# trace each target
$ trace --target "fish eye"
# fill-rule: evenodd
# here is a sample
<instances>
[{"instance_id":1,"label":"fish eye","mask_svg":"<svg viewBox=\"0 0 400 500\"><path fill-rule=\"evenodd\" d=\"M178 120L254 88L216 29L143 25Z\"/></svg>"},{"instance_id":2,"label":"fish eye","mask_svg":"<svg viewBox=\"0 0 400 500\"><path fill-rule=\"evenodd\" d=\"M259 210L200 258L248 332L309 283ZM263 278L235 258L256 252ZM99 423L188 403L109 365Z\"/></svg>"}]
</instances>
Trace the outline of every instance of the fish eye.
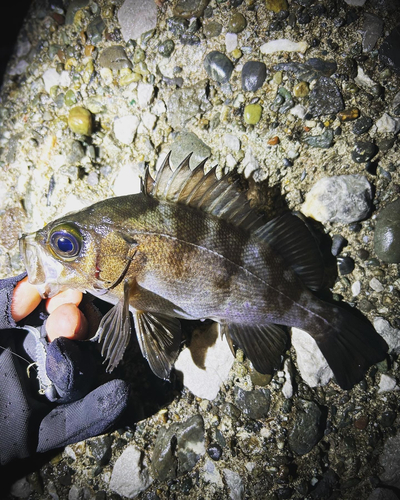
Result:
<instances>
[{"instance_id":1,"label":"fish eye","mask_svg":"<svg viewBox=\"0 0 400 500\"><path fill-rule=\"evenodd\" d=\"M80 231L77 227L71 225L67 226L63 225L54 228L51 233L49 239L49 243L53 251L57 256L67 260L72 260L78 256L81 250L82 238Z\"/></svg>"}]
</instances>

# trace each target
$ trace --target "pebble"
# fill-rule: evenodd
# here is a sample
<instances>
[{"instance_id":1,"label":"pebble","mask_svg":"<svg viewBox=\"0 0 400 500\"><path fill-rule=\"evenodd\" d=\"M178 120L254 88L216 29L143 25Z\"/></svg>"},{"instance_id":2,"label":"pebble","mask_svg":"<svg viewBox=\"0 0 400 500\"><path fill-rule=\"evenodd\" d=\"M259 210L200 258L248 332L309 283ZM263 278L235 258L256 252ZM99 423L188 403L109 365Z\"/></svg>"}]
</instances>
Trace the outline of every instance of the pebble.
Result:
<instances>
[{"instance_id":1,"label":"pebble","mask_svg":"<svg viewBox=\"0 0 400 500\"><path fill-rule=\"evenodd\" d=\"M197 335L193 334L190 347L181 351L175 363L175 371L182 373L182 382L194 395L203 399L214 400L217 396L221 386L228 378L229 373L234 361L234 358L226 339L218 335L218 326L214 325L206 332L202 332Z\"/></svg>"},{"instance_id":2,"label":"pebble","mask_svg":"<svg viewBox=\"0 0 400 500\"><path fill-rule=\"evenodd\" d=\"M361 282L358 280L352 284L351 289L353 297L357 297L361 292Z\"/></svg>"},{"instance_id":3,"label":"pebble","mask_svg":"<svg viewBox=\"0 0 400 500\"><path fill-rule=\"evenodd\" d=\"M59 74L55 68L49 68L43 73L42 77L44 84L46 92L49 93L51 88L60 84L61 75Z\"/></svg>"},{"instance_id":4,"label":"pebble","mask_svg":"<svg viewBox=\"0 0 400 500\"><path fill-rule=\"evenodd\" d=\"M203 26L203 31L206 38L212 38L217 37L221 34L222 30L222 26L219 22L215 21L210 21Z\"/></svg>"},{"instance_id":5,"label":"pebble","mask_svg":"<svg viewBox=\"0 0 400 500\"><path fill-rule=\"evenodd\" d=\"M305 215L313 218L321 222L338 222L346 224L362 220L367 217L371 209L372 195L371 186L365 176L356 174L357 175L345 175L328 177L324 177L315 183L309 192L306 194L306 198L301 210Z\"/></svg>"},{"instance_id":6,"label":"pebble","mask_svg":"<svg viewBox=\"0 0 400 500\"><path fill-rule=\"evenodd\" d=\"M378 17L368 12L365 12L363 26L361 31L363 36L362 41L363 52L369 53L374 49L376 44L378 40L382 34L383 28L383 21Z\"/></svg>"},{"instance_id":7,"label":"pebble","mask_svg":"<svg viewBox=\"0 0 400 500\"><path fill-rule=\"evenodd\" d=\"M139 82L138 85L137 89L138 103L141 108L144 109L148 107L152 101L154 97L154 94L155 90L153 85L149 83Z\"/></svg>"},{"instance_id":8,"label":"pebble","mask_svg":"<svg viewBox=\"0 0 400 500\"><path fill-rule=\"evenodd\" d=\"M400 487L400 455L399 451L400 447L400 434L398 431L394 436L390 436L385 442L383 452L380 456L379 461L383 471L379 477L383 484L399 489Z\"/></svg>"},{"instance_id":9,"label":"pebble","mask_svg":"<svg viewBox=\"0 0 400 500\"><path fill-rule=\"evenodd\" d=\"M307 82L302 81L304 82L300 82L294 86L293 91L294 96L297 97L306 97L309 93L309 87L307 83Z\"/></svg>"},{"instance_id":10,"label":"pebble","mask_svg":"<svg viewBox=\"0 0 400 500\"><path fill-rule=\"evenodd\" d=\"M396 26L384 40L381 45L379 49L379 54L380 60L393 70L398 74L400 74L400 53L399 49L400 45L400 26Z\"/></svg>"},{"instance_id":11,"label":"pebble","mask_svg":"<svg viewBox=\"0 0 400 500\"><path fill-rule=\"evenodd\" d=\"M351 257L348 256L344 257L339 257L338 260L338 267L340 275L344 276L345 275L349 274L354 270L355 266L354 260Z\"/></svg>"},{"instance_id":12,"label":"pebble","mask_svg":"<svg viewBox=\"0 0 400 500\"><path fill-rule=\"evenodd\" d=\"M91 44L96 45L102 41L102 35L104 30L106 26L101 16L97 16L91 21L87 27L86 32L88 39L89 40Z\"/></svg>"},{"instance_id":13,"label":"pebble","mask_svg":"<svg viewBox=\"0 0 400 500\"><path fill-rule=\"evenodd\" d=\"M303 138L303 142L307 144L312 147L322 148L325 149L329 148L333 145L334 139L334 132L330 129L326 128L322 133L323 134L312 136L314 135L307 136Z\"/></svg>"},{"instance_id":14,"label":"pebble","mask_svg":"<svg viewBox=\"0 0 400 500\"><path fill-rule=\"evenodd\" d=\"M185 33L189 26L189 21L185 19L175 16L174 16L167 19L167 24L169 31L175 35L179 36Z\"/></svg>"},{"instance_id":15,"label":"pebble","mask_svg":"<svg viewBox=\"0 0 400 500\"><path fill-rule=\"evenodd\" d=\"M110 68L108 69L120 71L123 68L132 68L132 64L130 60L129 60L123 47L119 45L115 45L110 47L105 48L100 54L98 61L101 67Z\"/></svg>"},{"instance_id":16,"label":"pebble","mask_svg":"<svg viewBox=\"0 0 400 500\"><path fill-rule=\"evenodd\" d=\"M83 135L90 136L92 133L92 116L90 111L80 106L76 106L70 110L68 118L68 125L72 132Z\"/></svg>"},{"instance_id":17,"label":"pebble","mask_svg":"<svg viewBox=\"0 0 400 500\"><path fill-rule=\"evenodd\" d=\"M175 44L173 40L169 39L162 41L158 46L158 52L164 57L170 57L173 52L175 48Z\"/></svg>"},{"instance_id":18,"label":"pebble","mask_svg":"<svg viewBox=\"0 0 400 500\"><path fill-rule=\"evenodd\" d=\"M186 19L190 19L194 17L198 18L203 16L204 12L208 5L210 0L178 0L173 10L175 16L178 16Z\"/></svg>"},{"instance_id":19,"label":"pebble","mask_svg":"<svg viewBox=\"0 0 400 500\"><path fill-rule=\"evenodd\" d=\"M253 125L257 124L260 120L261 119L262 109L261 105L257 104L250 104L246 106L245 105L243 117L246 124Z\"/></svg>"},{"instance_id":20,"label":"pebble","mask_svg":"<svg viewBox=\"0 0 400 500\"><path fill-rule=\"evenodd\" d=\"M344 110L339 112L338 115L339 119L343 122L356 120L359 116L359 110L356 108L349 108L348 109L344 109Z\"/></svg>"},{"instance_id":21,"label":"pebble","mask_svg":"<svg viewBox=\"0 0 400 500\"><path fill-rule=\"evenodd\" d=\"M304 381L310 387L325 386L333 376L333 373L328 364L325 358L322 354L315 341L307 332L297 328L292 328L292 344L296 352L296 359L298 368L301 376Z\"/></svg>"},{"instance_id":22,"label":"pebble","mask_svg":"<svg viewBox=\"0 0 400 500\"><path fill-rule=\"evenodd\" d=\"M376 219L374 237L374 249L376 254L381 261L389 263L400 263L400 198L399 198L389 204L379 212Z\"/></svg>"},{"instance_id":23,"label":"pebble","mask_svg":"<svg viewBox=\"0 0 400 500\"><path fill-rule=\"evenodd\" d=\"M184 421L175 423L169 426L169 428L161 427L156 439L151 464L152 471L156 479L163 481L167 479L173 479L192 470L195 465L206 452L204 430L204 423L201 415L196 415Z\"/></svg>"},{"instance_id":24,"label":"pebble","mask_svg":"<svg viewBox=\"0 0 400 500\"><path fill-rule=\"evenodd\" d=\"M233 33L227 33L225 36L225 43L227 53L232 52L237 48L238 40L237 34Z\"/></svg>"},{"instance_id":25,"label":"pebble","mask_svg":"<svg viewBox=\"0 0 400 500\"><path fill-rule=\"evenodd\" d=\"M382 373L380 377L379 387L378 392L378 394L399 390L398 385L397 387L396 379L393 377L384 373Z\"/></svg>"},{"instance_id":26,"label":"pebble","mask_svg":"<svg viewBox=\"0 0 400 500\"><path fill-rule=\"evenodd\" d=\"M252 391L248 391L236 386L234 387L235 401L236 406L241 410L243 414L252 419L257 419L265 417L268 415L270 404L270 391L267 389L257 389Z\"/></svg>"},{"instance_id":27,"label":"pebble","mask_svg":"<svg viewBox=\"0 0 400 500\"><path fill-rule=\"evenodd\" d=\"M384 287L380 281L375 277L370 280L369 284L372 289L377 292L380 292L384 291Z\"/></svg>"},{"instance_id":28,"label":"pebble","mask_svg":"<svg viewBox=\"0 0 400 500\"><path fill-rule=\"evenodd\" d=\"M115 119L113 126L114 133L117 140L122 143L128 145L132 143L139 125L140 119L135 115L127 115L122 117Z\"/></svg>"},{"instance_id":29,"label":"pebble","mask_svg":"<svg viewBox=\"0 0 400 500\"><path fill-rule=\"evenodd\" d=\"M294 424L288 435L288 443L291 449L299 455L304 455L312 450L313 448L319 441L323 435L322 422L322 414L317 404L311 401L299 400L297 411L295 415L295 419Z\"/></svg>"},{"instance_id":30,"label":"pebble","mask_svg":"<svg viewBox=\"0 0 400 500\"><path fill-rule=\"evenodd\" d=\"M377 154L378 150L377 146L373 142L367 141L356 141L355 146L351 154L353 160L357 163L365 163L369 161Z\"/></svg>"},{"instance_id":31,"label":"pebble","mask_svg":"<svg viewBox=\"0 0 400 500\"><path fill-rule=\"evenodd\" d=\"M215 461L219 461L222 456L222 450L221 446L217 443L211 443L207 449L207 452L211 459Z\"/></svg>"},{"instance_id":32,"label":"pebble","mask_svg":"<svg viewBox=\"0 0 400 500\"><path fill-rule=\"evenodd\" d=\"M400 119L396 119L392 117L387 113L384 113L376 122L377 131L381 133L388 133L397 134L400 130Z\"/></svg>"},{"instance_id":33,"label":"pebble","mask_svg":"<svg viewBox=\"0 0 400 500\"><path fill-rule=\"evenodd\" d=\"M232 134L225 134L224 137L224 143L226 147L232 151L237 152L241 151L240 150L241 144L240 139L236 136Z\"/></svg>"},{"instance_id":34,"label":"pebble","mask_svg":"<svg viewBox=\"0 0 400 500\"><path fill-rule=\"evenodd\" d=\"M225 55L218 51L213 51L208 53L204 60L204 66L206 71L210 78L211 78L219 83L226 83L230 80L234 67L232 61Z\"/></svg>"},{"instance_id":35,"label":"pebble","mask_svg":"<svg viewBox=\"0 0 400 500\"><path fill-rule=\"evenodd\" d=\"M31 495L32 491L32 487L30 483L28 481L26 477L21 477L23 478L19 479L13 483L11 487L10 492L14 497L23 499L27 498Z\"/></svg>"},{"instance_id":36,"label":"pebble","mask_svg":"<svg viewBox=\"0 0 400 500\"><path fill-rule=\"evenodd\" d=\"M344 105L341 93L335 82L331 78L323 76L319 78L309 95L309 114L313 117L317 117L324 115L335 114L344 109Z\"/></svg>"},{"instance_id":37,"label":"pebble","mask_svg":"<svg viewBox=\"0 0 400 500\"><path fill-rule=\"evenodd\" d=\"M136 0L125 0L124 2L118 11L118 20L120 24L122 35L125 42L138 39L143 34L156 28L157 20L157 7L154 0L142 0L139 2Z\"/></svg>"},{"instance_id":38,"label":"pebble","mask_svg":"<svg viewBox=\"0 0 400 500\"><path fill-rule=\"evenodd\" d=\"M304 41L298 42L294 42L290 40L286 39L279 39L277 40L273 40L266 43L261 46L260 50L262 54L270 54L278 52L298 52L303 53L308 49L308 44Z\"/></svg>"},{"instance_id":39,"label":"pebble","mask_svg":"<svg viewBox=\"0 0 400 500\"><path fill-rule=\"evenodd\" d=\"M84 8L89 4L89 0L71 0L73 1L69 3L66 13L65 22L65 24L73 24L74 22L75 15L78 11L79 10Z\"/></svg>"},{"instance_id":40,"label":"pebble","mask_svg":"<svg viewBox=\"0 0 400 500\"><path fill-rule=\"evenodd\" d=\"M343 249L348 243L347 241L342 235L338 234L334 234L332 237L332 241L331 250L332 255L336 257Z\"/></svg>"},{"instance_id":41,"label":"pebble","mask_svg":"<svg viewBox=\"0 0 400 500\"><path fill-rule=\"evenodd\" d=\"M130 498L134 498L149 487L153 480L149 469L143 460L141 451L131 444L123 452L116 461L112 469L112 473L109 486L111 490L122 496Z\"/></svg>"},{"instance_id":42,"label":"pebble","mask_svg":"<svg viewBox=\"0 0 400 500\"><path fill-rule=\"evenodd\" d=\"M265 4L267 9L275 13L278 13L282 11L287 11L288 9L288 5L287 0L266 0Z\"/></svg>"},{"instance_id":43,"label":"pebble","mask_svg":"<svg viewBox=\"0 0 400 500\"><path fill-rule=\"evenodd\" d=\"M359 135L361 135L369 131L373 124L373 120L369 117L367 116L363 116L358 119L355 122L352 129L354 134Z\"/></svg>"},{"instance_id":44,"label":"pebble","mask_svg":"<svg viewBox=\"0 0 400 500\"><path fill-rule=\"evenodd\" d=\"M206 86L204 80L195 85L175 90L170 96L167 102L167 116L170 124L174 129L183 127L189 120L200 112L206 110L210 105L207 96Z\"/></svg>"},{"instance_id":45,"label":"pebble","mask_svg":"<svg viewBox=\"0 0 400 500\"><path fill-rule=\"evenodd\" d=\"M229 20L227 30L228 28L228 32L237 34L238 33L242 32L246 27L247 26L247 22L242 13L236 12L231 16Z\"/></svg>"},{"instance_id":46,"label":"pebble","mask_svg":"<svg viewBox=\"0 0 400 500\"><path fill-rule=\"evenodd\" d=\"M245 91L255 91L262 87L266 78L267 73L266 66L264 63L257 61L249 61L244 64L242 70L241 77L242 89Z\"/></svg>"},{"instance_id":47,"label":"pebble","mask_svg":"<svg viewBox=\"0 0 400 500\"><path fill-rule=\"evenodd\" d=\"M389 322L383 318L377 316L373 322L374 327L379 334L384 338L387 343L389 347L389 352L393 351L397 354L400 354L400 330L391 326Z\"/></svg>"},{"instance_id":48,"label":"pebble","mask_svg":"<svg viewBox=\"0 0 400 500\"><path fill-rule=\"evenodd\" d=\"M236 472L226 468L223 469L224 478L228 488L229 492L229 496L231 500L243 500L245 492L244 486L240 475Z\"/></svg>"}]
</instances>

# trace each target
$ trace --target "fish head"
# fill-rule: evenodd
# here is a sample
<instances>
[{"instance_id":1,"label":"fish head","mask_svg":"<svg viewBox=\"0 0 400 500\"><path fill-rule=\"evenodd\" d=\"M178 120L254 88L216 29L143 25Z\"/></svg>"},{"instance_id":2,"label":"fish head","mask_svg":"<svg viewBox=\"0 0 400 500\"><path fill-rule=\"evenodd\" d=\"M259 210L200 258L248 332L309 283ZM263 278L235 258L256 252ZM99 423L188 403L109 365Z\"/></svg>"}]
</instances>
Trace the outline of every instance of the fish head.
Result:
<instances>
[{"instance_id":1,"label":"fish head","mask_svg":"<svg viewBox=\"0 0 400 500\"><path fill-rule=\"evenodd\" d=\"M21 255L28 274L29 282L37 286L39 292L44 298L51 297L67 288L73 288L84 291L101 287L96 266L96 240L91 231L78 224L71 218L66 218L53 221L37 232L22 235L19 242Z\"/></svg>"}]
</instances>

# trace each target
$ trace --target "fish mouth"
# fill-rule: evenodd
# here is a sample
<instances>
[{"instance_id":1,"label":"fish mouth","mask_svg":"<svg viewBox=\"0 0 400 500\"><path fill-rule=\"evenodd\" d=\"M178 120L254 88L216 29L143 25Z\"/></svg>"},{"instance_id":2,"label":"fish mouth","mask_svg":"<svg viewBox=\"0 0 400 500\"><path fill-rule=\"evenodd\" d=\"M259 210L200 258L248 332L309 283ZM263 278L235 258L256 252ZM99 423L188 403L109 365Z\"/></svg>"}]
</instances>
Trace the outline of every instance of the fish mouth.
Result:
<instances>
[{"instance_id":1,"label":"fish mouth","mask_svg":"<svg viewBox=\"0 0 400 500\"><path fill-rule=\"evenodd\" d=\"M43 298L48 298L54 296L60 291L65 288L57 282L63 267L61 263L57 262L45 253L36 240L36 233L31 233L22 235L19 241L19 247L21 256L27 270L29 282L37 287L38 291Z\"/></svg>"}]
</instances>

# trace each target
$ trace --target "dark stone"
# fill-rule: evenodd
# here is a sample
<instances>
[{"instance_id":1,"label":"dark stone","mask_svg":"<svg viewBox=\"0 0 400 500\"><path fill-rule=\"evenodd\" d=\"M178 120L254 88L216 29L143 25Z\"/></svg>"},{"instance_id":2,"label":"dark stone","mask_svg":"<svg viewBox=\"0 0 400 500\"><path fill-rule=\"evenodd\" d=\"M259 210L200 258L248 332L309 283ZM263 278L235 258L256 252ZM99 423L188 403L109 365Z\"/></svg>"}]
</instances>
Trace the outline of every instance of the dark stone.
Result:
<instances>
[{"instance_id":1,"label":"dark stone","mask_svg":"<svg viewBox=\"0 0 400 500\"><path fill-rule=\"evenodd\" d=\"M311 21L311 17L308 12L304 10L298 14L297 19L298 24L302 25L306 25L310 23Z\"/></svg>"},{"instance_id":2,"label":"dark stone","mask_svg":"<svg viewBox=\"0 0 400 500\"><path fill-rule=\"evenodd\" d=\"M231 17L228 24L228 32L233 33L239 33L243 31L246 27L247 26L247 22L242 13L236 12Z\"/></svg>"},{"instance_id":3,"label":"dark stone","mask_svg":"<svg viewBox=\"0 0 400 500\"><path fill-rule=\"evenodd\" d=\"M322 115L335 114L344 109L344 103L339 89L334 81L330 78L324 76L319 78L309 95L309 108L308 112L314 117L318 117Z\"/></svg>"},{"instance_id":4,"label":"dark stone","mask_svg":"<svg viewBox=\"0 0 400 500\"><path fill-rule=\"evenodd\" d=\"M208 454L212 460L217 461L221 458L222 454L222 450L221 446L217 443L213 443L208 447L207 452Z\"/></svg>"},{"instance_id":5,"label":"dark stone","mask_svg":"<svg viewBox=\"0 0 400 500\"><path fill-rule=\"evenodd\" d=\"M396 26L391 32L385 39L381 45L379 50L379 54L380 60L393 69L396 73L400 74L400 49L399 51L400 43L400 26Z\"/></svg>"},{"instance_id":6,"label":"dark stone","mask_svg":"<svg viewBox=\"0 0 400 500\"><path fill-rule=\"evenodd\" d=\"M158 48L158 50L160 54L164 57L170 57L170 56L173 52L175 48L175 44L171 38L159 43Z\"/></svg>"},{"instance_id":7,"label":"dark stone","mask_svg":"<svg viewBox=\"0 0 400 500\"><path fill-rule=\"evenodd\" d=\"M367 141L356 141L354 150L352 152L352 158L354 162L361 163L365 163L373 158L377 153L378 149L374 143Z\"/></svg>"},{"instance_id":8,"label":"dark stone","mask_svg":"<svg viewBox=\"0 0 400 500\"><path fill-rule=\"evenodd\" d=\"M244 64L242 71L241 79L242 83L242 89L245 91L255 91L262 87L266 77L266 66L264 63L257 61L249 61Z\"/></svg>"},{"instance_id":9,"label":"dark stone","mask_svg":"<svg viewBox=\"0 0 400 500\"><path fill-rule=\"evenodd\" d=\"M299 455L303 455L309 452L316 445L323 435L322 413L317 404L311 401L300 400L295 419L294 424L288 436L288 442L291 449Z\"/></svg>"},{"instance_id":10,"label":"dark stone","mask_svg":"<svg viewBox=\"0 0 400 500\"><path fill-rule=\"evenodd\" d=\"M209 3L209 0L178 0L173 10L174 15L187 19L194 17L199 17L203 16L205 10Z\"/></svg>"},{"instance_id":11,"label":"dark stone","mask_svg":"<svg viewBox=\"0 0 400 500\"><path fill-rule=\"evenodd\" d=\"M376 219L374 238L374 248L378 258L384 262L391 263L400 263L400 197L398 199L389 204L383 209L379 213Z\"/></svg>"},{"instance_id":12,"label":"dark stone","mask_svg":"<svg viewBox=\"0 0 400 500\"><path fill-rule=\"evenodd\" d=\"M99 58L99 62L100 66L114 70L118 71L123 68L132 68L133 66L131 62L128 58L123 47L119 45L109 47L105 48L100 54Z\"/></svg>"},{"instance_id":13,"label":"dark stone","mask_svg":"<svg viewBox=\"0 0 400 500\"><path fill-rule=\"evenodd\" d=\"M275 71L286 71L293 72L298 79L303 81L310 82L322 76L331 76L337 69L337 64L333 61L327 61L317 58L311 58L305 63L292 62L284 63L280 63L274 66Z\"/></svg>"},{"instance_id":14,"label":"dark stone","mask_svg":"<svg viewBox=\"0 0 400 500\"><path fill-rule=\"evenodd\" d=\"M211 38L216 37L220 35L222 31L222 25L219 23L215 21L211 21L204 25L203 30L204 34L207 38Z\"/></svg>"},{"instance_id":15,"label":"dark stone","mask_svg":"<svg viewBox=\"0 0 400 500\"><path fill-rule=\"evenodd\" d=\"M332 241L331 252L333 256L336 256L340 254L340 253L347 244L348 243L346 239L341 235L340 234L336 234L332 236Z\"/></svg>"},{"instance_id":16,"label":"dark stone","mask_svg":"<svg viewBox=\"0 0 400 500\"><path fill-rule=\"evenodd\" d=\"M185 33L180 36L180 42L184 45L194 46L200 44L200 38L197 36L192 34L186 33Z\"/></svg>"},{"instance_id":17,"label":"dark stone","mask_svg":"<svg viewBox=\"0 0 400 500\"><path fill-rule=\"evenodd\" d=\"M68 6L67 12L66 13L65 24L73 24L75 15L77 11L85 7L89 4L89 0L73 0Z\"/></svg>"},{"instance_id":18,"label":"dark stone","mask_svg":"<svg viewBox=\"0 0 400 500\"><path fill-rule=\"evenodd\" d=\"M325 129L322 134L315 136L308 136L303 139L303 142L307 144L312 147L325 148L330 148L333 144L334 134L332 130L330 129Z\"/></svg>"},{"instance_id":19,"label":"dark stone","mask_svg":"<svg viewBox=\"0 0 400 500\"><path fill-rule=\"evenodd\" d=\"M174 16L167 19L167 24L169 32L170 31L175 35L180 35L182 34L188 29L189 25L189 21L185 19L178 17Z\"/></svg>"},{"instance_id":20,"label":"dark stone","mask_svg":"<svg viewBox=\"0 0 400 500\"><path fill-rule=\"evenodd\" d=\"M234 67L232 61L225 55L218 51L212 51L205 56L204 62L204 66L209 77L218 82L219 83L227 83L231 77Z\"/></svg>"},{"instance_id":21,"label":"dark stone","mask_svg":"<svg viewBox=\"0 0 400 500\"><path fill-rule=\"evenodd\" d=\"M394 422L397 416L395 411L387 410L380 415L378 419L381 425L386 428L391 426Z\"/></svg>"},{"instance_id":22,"label":"dark stone","mask_svg":"<svg viewBox=\"0 0 400 500\"><path fill-rule=\"evenodd\" d=\"M389 151L394 145L395 143L395 138L393 137L389 138L384 138L377 141L377 147L378 147L380 151L385 152Z\"/></svg>"},{"instance_id":23,"label":"dark stone","mask_svg":"<svg viewBox=\"0 0 400 500\"><path fill-rule=\"evenodd\" d=\"M362 30L363 38L362 40L363 52L371 52L374 48L383 31L383 21L378 17L370 13L366 12L364 15L364 21Z\"/></svg>"},{"instance_id":24,"label":"dark stone","mask_svg":"<svg viewBox=\"0 0 400 500\"><path fill-rule=\"evenodd\" d=\"M345 275L349 274L354 270L355 266L354 260L350 257L346 256L347 257L338 257L338 266L340 275Z\"/></svg>"},{"instance_id":25,"label":"dark stone","mask_svg":"<svg viewBox=\"0 0 400 500\"><path fill-rule=\"evenodd\" d=\"M246 391L240 388L235 387L235 401L237 406L241 409L242 413L250 418L255 419L264 418L268 414L270 403L270 391L266 389L261 389L250 391Z\"/></svg>"},{"instance_id":26,"label":"dark stone","mask_svg":"<svg viewBox=\"0 0 400 500\"><path fill-rule=\"evenodd\" d=\"M353 133L357 135L360 135L367 132L372 126L373 125L373 121L370 117L366 116L362 116L354 122L353 127Z\"/></svg>"},{"instance_id":27,"label":"dark stone","mask_svg":"<svg viewBox=\"0 0 400 500\"><path fill-rule=\"evenodd\" d=\"M268 28L270 32L274 32L283 30L284 26L282 22L278 20L275 20L271 22Z\"/></svg>"},{"instance_id":28,"label":"dark stone","mask_svg":"<svg viewBox=\"0 0 400 500\"><path fill-rule=\"evenodd\" d=\"M102 34L106 26L101 16L97 16L91 21L86 30L86 33L90 42L94 45L96 45L102 41Z\"/></svg>"},{"instance_id":29,"label":"dark stone","mask_svg":"<svg viewBox=\"0 0 400 500\"><path fill-rule=\"evenodd\" d=\"M89 441L88 441L91 452L97 463L101 465L106 465L109 461L112 455L112 451L111 447L112 443L112 438L108 435L104 435Z\"/></svg>"}]
</instances>

